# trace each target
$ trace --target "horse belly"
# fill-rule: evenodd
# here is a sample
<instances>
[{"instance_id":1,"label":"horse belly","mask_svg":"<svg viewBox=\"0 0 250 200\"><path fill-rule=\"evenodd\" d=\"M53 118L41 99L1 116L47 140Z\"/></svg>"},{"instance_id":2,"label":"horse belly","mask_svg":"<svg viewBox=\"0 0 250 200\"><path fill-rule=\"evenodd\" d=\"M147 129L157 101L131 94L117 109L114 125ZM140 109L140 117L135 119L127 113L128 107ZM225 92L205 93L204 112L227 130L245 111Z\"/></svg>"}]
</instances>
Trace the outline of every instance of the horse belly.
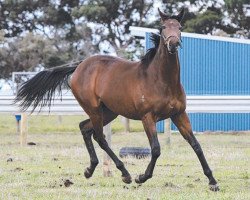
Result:
<instances>
[{"instance_id":1,"label":"horse belly","mask_svg":"<svg viewBox=\"0 0 250 200\"><path fill-rule=\"evenodd\" d=\"M140 119L137 112L136 111L133 105L133 103L128 100L124 101L123 99L123 101L119 99L115 99L114 101L103 99L102 101L106 107L110 109L113 112L119 115L121 115L127 118L132 119L136 119L134 120Z\"/></svg>"}]
</instances>

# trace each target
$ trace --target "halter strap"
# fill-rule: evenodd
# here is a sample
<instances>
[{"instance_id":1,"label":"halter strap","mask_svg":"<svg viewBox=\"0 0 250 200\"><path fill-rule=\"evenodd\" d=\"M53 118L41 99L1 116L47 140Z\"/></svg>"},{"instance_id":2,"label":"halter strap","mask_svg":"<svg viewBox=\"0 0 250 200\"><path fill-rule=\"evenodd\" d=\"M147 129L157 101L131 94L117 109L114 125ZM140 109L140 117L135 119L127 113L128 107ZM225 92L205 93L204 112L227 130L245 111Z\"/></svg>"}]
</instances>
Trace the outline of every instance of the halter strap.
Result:
<instances>
[{"instance_id":1,"label":"halter strap","mask_svg":"<svg viewBox=\"0 0 250 200\"><path fill-rule=\"evenodd\" d=\"M163 38L165 42L166 40L169 46L169 38L174 37L178 39L180 48L183 48L182 43L182 39L176 36L171 35L167 37L166 38L164 34L154 33L152 34L155 34Z\"/></svg>"}]
</instances>

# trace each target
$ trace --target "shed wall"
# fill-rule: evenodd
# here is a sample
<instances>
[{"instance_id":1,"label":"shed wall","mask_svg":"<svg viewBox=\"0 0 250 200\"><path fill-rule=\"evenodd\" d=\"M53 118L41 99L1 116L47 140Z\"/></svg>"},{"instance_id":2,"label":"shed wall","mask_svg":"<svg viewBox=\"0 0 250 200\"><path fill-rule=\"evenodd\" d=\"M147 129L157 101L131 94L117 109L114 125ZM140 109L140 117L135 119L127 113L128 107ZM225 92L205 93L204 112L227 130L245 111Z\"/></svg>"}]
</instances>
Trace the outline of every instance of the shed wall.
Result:
<instances>
[{"instance_id":1,"label":"shed wall","mask_svg":"<svg viewBox=\"0 0 250 200\"><path fill-rule=\"evenodd\" d=\"M187 95L250 95L250 44L199 38L195 37L195 38L182 36L183 44L183 49L179 49L179 55L181 67L181 81L185 90ZM190 113L189 116L194 131L241 131L250 130L250 114L246 113ZM146 49L152 47L152 43L150 40L150 33L146 33ZM172 130L177 128L172 124Z\"/></svg>"}]
</instances>

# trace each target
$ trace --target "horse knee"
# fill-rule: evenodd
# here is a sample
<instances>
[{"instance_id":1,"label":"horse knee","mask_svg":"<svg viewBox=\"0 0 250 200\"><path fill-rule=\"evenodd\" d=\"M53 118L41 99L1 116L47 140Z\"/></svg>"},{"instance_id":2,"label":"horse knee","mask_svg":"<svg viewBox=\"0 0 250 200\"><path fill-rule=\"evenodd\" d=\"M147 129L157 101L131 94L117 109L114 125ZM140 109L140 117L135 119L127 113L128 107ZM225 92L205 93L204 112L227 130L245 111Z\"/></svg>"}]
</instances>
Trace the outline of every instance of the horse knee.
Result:
<instances>
[{"instance_id":1,"label":"horse knee","mask_svg":"<svg viewBox=\"0 0 250 200\"><path fill-rule=\"evenodd\" d=\"M99 164L99 163L98 159L94 159L96 160L91 160L91 165L95 167Z\"/></svg>"},{"instance_id":2,"label":"horse knee","mask_svg":"<svg viewBox=\"0 0 250 200\"><path fill-rule=\"evenodd\" d=\"M152 149L152 153L151 151L152 157L157 158L159 157L161 153L160 148L160 147L158 144L156 147L155 145Z\"/></svg>"},{"instance_id":3,"label":"horse knee","mask_svg":"<svg viewBox=\"0 0 250 200\"><path fill-rule=\"evenodd\" d=\"M82 132L85 128L86 130L86 126L90 121L90 119L86 119L88 120L85 120L79 123L79 127Z\"/></svg>"},{"instance_id":4,"label":"horse knee","mask_svg":"<svg viewBox=\"0 0 250 200\"><path fill-rule=\"evenodd\" d=\"M79 127L83 136L85 137L89 135L91 135L92 131L93 133L93 128L87 126L87 124L91 121L89 119L84 121L83 121L79 123Z\"/></svg>"}]
</instances>

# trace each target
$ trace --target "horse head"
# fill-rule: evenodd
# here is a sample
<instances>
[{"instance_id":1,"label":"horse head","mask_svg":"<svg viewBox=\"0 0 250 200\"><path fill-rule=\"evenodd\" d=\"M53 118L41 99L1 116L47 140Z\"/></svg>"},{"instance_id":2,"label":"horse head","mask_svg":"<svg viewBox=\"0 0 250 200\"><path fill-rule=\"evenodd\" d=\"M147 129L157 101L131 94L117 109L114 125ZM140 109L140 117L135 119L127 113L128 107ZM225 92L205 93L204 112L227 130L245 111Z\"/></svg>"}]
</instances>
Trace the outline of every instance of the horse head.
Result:
<instances>
[{"instance_id":1,"label":"horse head","mask_svg":"<svg viewBox=\"0 0 250 200\"><path fill-rule=\"evenodd\" d=\"M181 46L181 30L182 26L181 25L181 21L184 15L184 9L181 10L178 15L176 15L170 16L160 11L160 9L158 9L161 19L161 37L163 38L164 44L170 54L173 54L177 52L179 46Z\"/></svg>"}]
</instances>

